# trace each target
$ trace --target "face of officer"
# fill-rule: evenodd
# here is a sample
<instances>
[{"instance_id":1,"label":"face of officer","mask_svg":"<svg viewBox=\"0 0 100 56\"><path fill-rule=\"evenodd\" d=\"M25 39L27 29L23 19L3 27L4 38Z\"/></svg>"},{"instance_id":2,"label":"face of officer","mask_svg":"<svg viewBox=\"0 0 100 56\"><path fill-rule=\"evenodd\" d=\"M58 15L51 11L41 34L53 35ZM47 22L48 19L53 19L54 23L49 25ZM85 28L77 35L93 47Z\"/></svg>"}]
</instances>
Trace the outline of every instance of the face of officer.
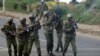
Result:
<instances>
[{"instance_id":1,"label":"face of officer","mask_svg":"<svg viewBox=\"0 0 100 56\"><path fill-rule=\"evenodd\" d=\"M73 17L69 17L68 20L70 22L74 21L73 20Z\"/></svg>"},{"instance_id":2,"label":"face of officer","mask_svg":"<svg viewBox=\"0 0 100 56\"><path fill-rule=\"evenodd\" d=\"M35 22L35 17L31 16L33 17L29 17L29 18L31 22Z\"/></svg>"},{"instance_id":3,"label":"face of officer","mask_svg":"<svg viewBox=\"0 0 100 56\"><path fill-rule=\"evenodd\" d=\"M13 21L13 19L12 19L7 22L9 23L7 24L12 25Z\"/></svg>"},{"instance_id":4,"label":"face of officer","mask_svg":"<svg viewBox=\"0 0 100 56\"><path fill-rule=\"evenodd\" d=\"M22 25L26 25L26 18L24 18L21 22Z\"/></svg>"}]
</instances>

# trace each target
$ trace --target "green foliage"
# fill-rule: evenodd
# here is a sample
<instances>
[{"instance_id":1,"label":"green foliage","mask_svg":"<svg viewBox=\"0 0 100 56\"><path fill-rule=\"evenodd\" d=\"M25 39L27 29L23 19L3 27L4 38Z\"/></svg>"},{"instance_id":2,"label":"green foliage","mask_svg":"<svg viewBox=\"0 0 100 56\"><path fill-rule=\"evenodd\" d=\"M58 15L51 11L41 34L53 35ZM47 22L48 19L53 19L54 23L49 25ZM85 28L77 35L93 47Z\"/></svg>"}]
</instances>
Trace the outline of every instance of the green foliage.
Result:
<instances>
[{"instance_id":1,"label":"green foliage","mask_svg":"<svg viewBox=\"0 0 100 56\"><path fill-rule=\"evenodd\" d=\"M59 5L62 10L63 18L62 16L63 20L66 16L67 12L67 7L65 3L60 3L60 5ZM57 7L57 3L55 2L50 1L45 3L47 4L47 5L49 9L53 9L53 11L56 5ZM34 11L36 7L36 5L39 3L33 3L31 7L32 10Z\"/></svg>"},{"instance_id":2,"label":"green foliage","mask_svg":"<svg viewBox=\"0 0 100 56\"><path fill-rule=\"evenodd\" d=\"M95 0L94 4L95 3L96 3L96 7L94 8L100 9L100 0Z\"/></svg>"},{"instance_id":3,"label":"green foliage","mask_svg":"<svg viewBox=\"0 0 100 56\"><path fill-rule=\"evenodd\" d=\"M88 8L93 4L94 0L86 0L85 4L86 8Z\"/></svg>"},{"instance_id":4,"label":"green foliage","mask_svg":"<svg viewBox=\"0 0 100 56\"><path fill-rule=\"evenodd\" d=\"M0 1L0 7L2 7L2 1Z\"/></svg>"},{"instance_id":5,"label":"green foliage","mask_svg":"<svg viewBox=\"0 0 100 56\"><path fill-rule=\"evenodd\" d=\"M41 1L39 0L6 0L6 4L5 2L6 6L6 10L9 10L14 11L12 10L21 12L24 10L25 13L25 10L26 4L30 4L35 3ZM15 8L14 10L15 4L19 4L17 6L19 7L15 10Z\"/></svg>"},{"instance_id":6,"label":"green foliage","mask_svg":"<svg viewBox=\"0 0 100 56\"><path fill-rule=\"evenodd\" d=\"M6 0L5 5L6 3L6 9L9 10L13 10L14 0Z\"/></svg>"},{"instance_id":7,"label":"green foliage","mask_svg":"<svg viewBox=\"0 0 100 56\"><path fill-rule=\"evenodd\" d=\"M75 7L71 10L68 11L71 13L72 13L75 19L76 20L80 18L80 23L91 24L100 24L100 18L99 20L100 16L100 9L95 8L97 9L93 8L95 9L89 9L91 8L87 9L85 8L84 4L78 4L73 6ZM98 4L100 3L95 3ZM98 1L99 1L100 0L98 0ZM96 6L97 6L97 5L96 4ZM92 11L89 11L90 10Z\"/></svg>"},{"instance_id":8,"label":"green foliage","mask_svg":"<svg viewBox=\"0 0 100 56\"><path fill-rule=\"evenodd\" d=\"M47 1L56 1L54 0L44 0Z\"/></svg>"},{"instance_id":9,"label":"green foliage","mask_svg":"<svg viewBox=\"0 0 100 56\"><path fill-rule=\"evenodd\" d=\"M67 8L65 3L60 3L60 8L62 8L63 13L63 17L61 18L66 19L66 14L68 13L72 13L75 19L76 20L80 18L80 23L91 24L100 24L100 18L99 20L100 16L100 0L87 0L87 1L84 5L84 3L77 4L72 6L74 7L71 9ZM31 8L33 12L34 11L36 7L37 4L40 3L40 0L20 0L16 2L16 0L6 0L6 10L9 10L19 12L26 12L25 7L26 9L26 4L31 4ZM49 9L55 8L53 7L57 5L57 3L55 2L50 1L45 3L48 5ZM89 6L87 10L85 6L92 5L92 4L96 4L95 8L91 11L89 12L88 13ZM16 9L13 8L15 3L18 3L18 8Z\"/></svg>"}]
</instances>

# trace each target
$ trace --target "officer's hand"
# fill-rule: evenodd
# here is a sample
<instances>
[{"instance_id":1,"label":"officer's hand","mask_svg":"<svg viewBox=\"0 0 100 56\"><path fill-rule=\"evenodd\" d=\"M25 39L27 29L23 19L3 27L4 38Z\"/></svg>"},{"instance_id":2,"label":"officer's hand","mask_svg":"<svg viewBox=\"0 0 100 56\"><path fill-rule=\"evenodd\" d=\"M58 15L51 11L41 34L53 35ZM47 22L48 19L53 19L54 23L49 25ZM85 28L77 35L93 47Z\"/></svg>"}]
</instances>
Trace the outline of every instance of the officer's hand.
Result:
<instances>
[{"instance_id":1,"label":"officer's hand","mask_svg":"<svg viewBox=\"0 0 100 56\"><path fill-rule=\"evenodd\" d=\"M29 29L27 27L25 30L24 28L24 32L29 32Z\"/></svg>"},{"instance_id":2,"label":"officer's hand","mask_svg":"<svg viewBox=\"0 0 100 56\"><path fill-rule=\"evenodd\" d=\"M67 29L67 31L70 31L72 29Z\"/></svg>"}]
</instances>

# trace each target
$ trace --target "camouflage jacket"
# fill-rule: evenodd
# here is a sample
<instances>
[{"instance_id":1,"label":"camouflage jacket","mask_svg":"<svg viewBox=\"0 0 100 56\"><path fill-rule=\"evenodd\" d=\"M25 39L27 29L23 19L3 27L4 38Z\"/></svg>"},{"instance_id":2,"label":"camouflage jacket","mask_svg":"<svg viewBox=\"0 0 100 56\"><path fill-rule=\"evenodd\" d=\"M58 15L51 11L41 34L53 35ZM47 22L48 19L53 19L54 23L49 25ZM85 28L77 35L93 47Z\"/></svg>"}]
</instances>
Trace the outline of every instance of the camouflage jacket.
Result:
<instances>
[{"instance_id":1,"label":"camouflage jacket","mask_svg":"<svg viewBox=\"0 0 100 56\"><path fill-rule=\"evenodd\" d=\"M38 30L41 29L41 26L39 22L33 22L35 23L31 22L30 25L34 25L33 28L34 29L30 29L31 33L30 31L30 39L34 39L35 35L39 34L38 33Z\"/></svg>"},{"instance_id":2,"label":"camouflage jacket","mask_svg":"<svg viewBox=\"0 0 100 56\"><path fill-rule=\"evenodd\" d=\"M45 32L52 32L53 30L53 22L50 18L44 17L42 23L43 21L43 27Z\"/></svg>"},{"instance_id":3,"label":"camouflage jacket","mask_svg":"<svg viewBox=\"0 0 100 56\"><path fill-rule=\"evenodd\" d=\"M75 22L74 21L70 23L71 22L65 21L63 27L63 29L64 33L71 34L75 34L76 30L75 31L74 24Z\"/></svg>"},{"instance_id":4,"label":"camouflage jacket","mask_svg":"<svg viewBox=\"0 0 100 56\"><path fill-rule=\"evenodd\" d=\"M59 31L62 31L63 27L63 20L61 19L59 19L55 17L54 20L54 27L57 31L61 32Z\"/></svg>"},{"instance_id":5,"label":"camouflage jacket","mask_svg":"<svg viewBox=\"0 0 100 56\"><path fill-rule=\"evenodd\" d=\"M29 38L29 32L30 34L28 27L28 25L22 26L23 25L19 25L17 29L17 36L19 41L27 41Z\"/></svg>"},{"instance_id":6,"label":"camouflage jacket","mask_svg":"<svg viewBox=\"0 0 100 56\"><path fill-rule=\"evenodd\" d=\"M10 38L11 39L15 37L16 35L16 26L14 22L12 25L9 25L8 23L4 25L2 29L1 27L1 31L5 33L7 38Z\"/></svg>"}]
</instances>

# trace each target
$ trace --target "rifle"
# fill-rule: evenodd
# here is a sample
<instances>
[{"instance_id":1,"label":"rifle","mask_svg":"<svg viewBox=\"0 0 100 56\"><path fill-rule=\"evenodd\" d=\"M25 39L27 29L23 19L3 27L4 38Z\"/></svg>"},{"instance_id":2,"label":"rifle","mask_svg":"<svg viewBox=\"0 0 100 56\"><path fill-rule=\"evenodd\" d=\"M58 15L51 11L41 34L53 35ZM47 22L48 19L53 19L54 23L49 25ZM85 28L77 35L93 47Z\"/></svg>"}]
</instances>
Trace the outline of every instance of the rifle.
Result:
<instances>
[{"instance_id":1,"label":"rifle","mask_svg":"<svg viewBox=\"0 0 100 56\"><path fill-rule=\"evenodd\" d=\"M54 15L54 11L52 10L50 11L49 12L49 16L48 14L49 22L47 23L50 23L53 19Z\"/></svg>"},{"instance_id":2,"label":"rifle","mask_svg":"<svg viewBox=\"0 0 100 56\"><path fill-rule=\"evenodd\" d=\"M31 31L36 31L38 29L35 29L35 27L37 24L35 22L35 24L25 27L24 26L24 30L28 32Z\"/></svg>"},{"instance_id":3,"label":"rifle","mask_svg":"<svg viewBox=\"0 0 100 56\"><path fill-rule=\"evenodd\" d=\"M78 29L78 25L76 24L80 21L80 17L78 20L73 23L73 27L76 29Z\"/></svg>"},{"instance_id":4,"label":"rifle","mask_svg":"<svg viewBox=\"0 0 100 56\"><path fill-rule=\"evenodd\" d=\"M17 35L13 32L8 30L5 30L5 33L9 33L11 35L15 37Z\"/></svg>"},{"instance_id":5,"label":"rifle","mask_svg":"<svg viewBox=\"0 0 100 56\"><path fill-rule=\"evenodd\" d=\"M78 29L77 23L79 22L81 17L80 17L75 21L74 26L76 26L75 29Z\"/></svg>"},{"instance_id":6,"label":"rifle","mask_svg":"<svg viewBox=\"0 0 100 56\"><path fill-rule=\"evenodd\" d=\"M61 26L62 23L61 22L60 16L59 15L55 15L55 29Z\"/></svg>"}]
</instances>

